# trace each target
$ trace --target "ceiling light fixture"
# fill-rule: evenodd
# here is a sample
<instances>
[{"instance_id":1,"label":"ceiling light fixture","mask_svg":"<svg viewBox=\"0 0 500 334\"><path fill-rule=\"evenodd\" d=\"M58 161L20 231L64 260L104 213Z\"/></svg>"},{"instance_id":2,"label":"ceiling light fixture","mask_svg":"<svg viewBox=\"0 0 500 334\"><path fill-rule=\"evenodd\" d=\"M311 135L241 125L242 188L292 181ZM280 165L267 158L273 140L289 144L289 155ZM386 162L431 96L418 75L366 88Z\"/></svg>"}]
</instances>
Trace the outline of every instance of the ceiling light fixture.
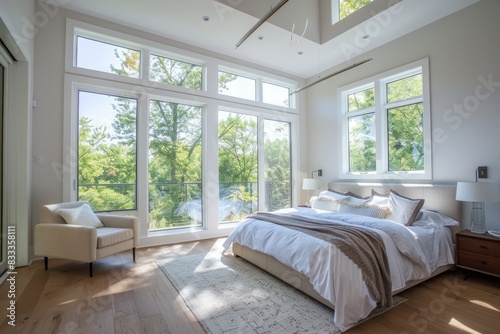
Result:
<instances>
[{"instance_id":1,"label":"ceiling light fixture","mask_svg":"<svg viewBox=\"0 0 500 334\"><path fill-rule=\"evenodd\" d=\"M308 88L314 85L339 74L356 67L361 65L369 61L374 60L371 58L369 58L354 64L350 66L331 74L325 77L319 79L294 91L289 94L290 96Z\"/></svg>"},{"instance_id":2,"label":"ceiling light fixture","mask_svg":"<svg viewBox=\"0 0 500 334\"><path fill-rule=\"evenodd\" d=\"M281 0L281 1L257 22L236 44L236 48L237 48L254 32L265 22L277 11L285 4L290 0Z\"/></svg>"}]
</instances>

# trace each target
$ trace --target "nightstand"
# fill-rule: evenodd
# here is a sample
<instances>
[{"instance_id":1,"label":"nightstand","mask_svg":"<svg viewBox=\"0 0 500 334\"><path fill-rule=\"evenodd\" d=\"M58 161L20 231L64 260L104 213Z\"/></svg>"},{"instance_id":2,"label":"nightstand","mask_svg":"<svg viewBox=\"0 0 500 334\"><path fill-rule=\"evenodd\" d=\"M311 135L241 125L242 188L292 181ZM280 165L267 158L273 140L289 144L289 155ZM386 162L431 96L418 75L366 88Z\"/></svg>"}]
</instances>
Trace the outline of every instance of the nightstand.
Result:
<instances>
[{"instance_id":1,"label":"nightstand","mask_svg":"<svg viewBox=\"0 0 500 334\"><path fill-rule=\"evenodd\" d=\"M456 234L457 248L457 266L463 268L500 277L500 239L492 236L486 233L482 234L473 233L467 230L463 230Z\"/></svg>"}]
</instances>

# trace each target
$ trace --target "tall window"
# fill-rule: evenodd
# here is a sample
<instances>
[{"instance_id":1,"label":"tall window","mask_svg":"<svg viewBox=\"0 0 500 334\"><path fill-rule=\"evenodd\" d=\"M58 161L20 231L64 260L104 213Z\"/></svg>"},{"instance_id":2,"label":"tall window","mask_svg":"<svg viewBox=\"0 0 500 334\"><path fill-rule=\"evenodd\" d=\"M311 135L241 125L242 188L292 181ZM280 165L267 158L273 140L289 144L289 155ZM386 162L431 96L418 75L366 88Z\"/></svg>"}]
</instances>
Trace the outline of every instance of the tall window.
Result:
<instances>
[{"instance_id":1,"label":"tall window","mask_svg":"<svg viewBox=\"0 0 500 334\"><path fill-rule=\"evenodd\" d=\"M376 177L386 176L391 177L398 173L399 177L414 178L429 178L431 153L425 150L425 141L430 142L430 115L428 93L428 63L426 59L380 75L365 83L355 84L351 87L341 88L344 130L347 138L344 149L345 165L344 177L355 174L357 178L372 175Z\"/></svg>"},{"instance_id":2,"label":"tall window","mask_svg":"<svg viewBox=\"0 0 500 334\"><path fill-rule=\"evenodd\" d=\"M149 124L149 223L150 229L169 228L192 226L201 226L203 222L202 197L202 164L202 140L201 108L192 106L155 100L150 100Z\"/></svg>"},{"instance_id":3,"label":"tall window","mask_svg":"<svg viewBox=\"0 0 500 334\"><path fill-rule=\"evenodd\" d=\"M286 122L270 120L264 120L264 145L265 177L265 210L272 211L284 208L288 208L292 205L291 178L291 138L290 123Z\"/></svg>"},{"instance_id":4,"label":"tall window","mask_svg":"<svg viewBox=\"0 0 500 334\"><path fill-rule=\"evenodd\" d=\"M419 73L386 83L386 108L388 124L388 145L389 171L420 171L424 170L424 154L423 97L423 87L422 74Z\"/></svg>"},{"instance_id":5,"label":"tall window","mask_svg":"<svg viewBox=\"0 0 500 334\"><path fill-rule=\"evenodd\" d=\"M130 98L85 91L78 91L78 123L79 127L78 136L78 200L88 201L96 211L127 210L136 209L137 198L136 193L136 147L137 143L136 136L137 100Z\"/></svg>"},{"instance_id":6,"label":"tall window","mask_svg":"<svg viewBox=\"0 0 500 334\"><path fill-rule=\"evenodd\" d=\"M375 101L374 88L369 88L347 95L347 116L349 139L349 172L364 172L376 170L376 139L375 116Z\"/></svg>"},{"instance_id":7,"label":"tall window","mask_svg":"<svg viewBox=\"0 0 500 334\"><path fill-rule=\"evenodd\" d=\"M245 217L258 209L258 164L257 141L257 117L243 114L221 111L219 111L219 215L219 221L224 222L237 221Z\"/></svg>"}]
</instances>

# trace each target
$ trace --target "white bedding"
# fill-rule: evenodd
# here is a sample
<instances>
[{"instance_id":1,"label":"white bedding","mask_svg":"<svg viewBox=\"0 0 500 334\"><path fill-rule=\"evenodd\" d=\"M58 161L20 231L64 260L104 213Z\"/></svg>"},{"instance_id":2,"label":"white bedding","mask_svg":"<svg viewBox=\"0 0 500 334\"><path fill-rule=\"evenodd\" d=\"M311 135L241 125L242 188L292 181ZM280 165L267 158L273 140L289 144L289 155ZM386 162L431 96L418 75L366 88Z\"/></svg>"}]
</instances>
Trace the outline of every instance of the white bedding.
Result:
<instances>
[{"instance_id":1,"label":"white bedding","mask_svg":"<svg viewBox=\"0 0 500 334\"><path fill-rule=\"evenodd\" d=\"M269 255L308 277L315 290L323 297L335 305L334 322L343 332L367 316L376 306L378 301L374 300L362 278L361 271L355 264L333 245L327 242L288 228L264 221L249 218L242 221L226 240L223 247L227 250L234 242ZM392 291L396 291L404 287L408 281L428 277L433 270L440 266L454 263L452 239L450 229L442 227L432 228L428 226L404 226L387 220L357 215L335 213L307 208L281 210L278 212L293 215L313 216L327 224L330 220L339 223L363 226L376 232L382 237L386 248L392 283Z\"/></svg>"}]
</instances>

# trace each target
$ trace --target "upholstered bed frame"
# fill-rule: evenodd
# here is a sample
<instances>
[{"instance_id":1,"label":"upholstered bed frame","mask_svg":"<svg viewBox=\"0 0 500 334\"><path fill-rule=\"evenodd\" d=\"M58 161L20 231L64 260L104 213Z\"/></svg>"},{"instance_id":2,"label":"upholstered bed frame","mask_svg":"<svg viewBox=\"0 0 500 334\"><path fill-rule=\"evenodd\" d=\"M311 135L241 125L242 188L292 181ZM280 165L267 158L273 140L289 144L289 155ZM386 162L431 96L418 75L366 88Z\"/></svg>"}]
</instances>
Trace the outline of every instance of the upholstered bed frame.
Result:
<instances>
[{"instance_id":1,"label":"upholstered bed frame","mask_svg":"<svg viewBox=\"0 0 500 334\"><path fill-rule=\"evenodd\" d=\"M426 200L423 207L425 209L438 211L460 222L462 221L462 213L461 202L455 200L456 185L411 184L365 183L352 183L336 182L330 183L328 188L335 191L344 192L350 191L363 197L371 195L372 189L379 193L387 193L391 189L403 196L411 198L422 198ZM243 258L303 292L334 310L334 305L319 295L314 289L306 276L283 264L273 257L251 249L236 243L233 243L232 250L234 254ZM417 280L408 282L404 288L392 293L396 294L428 279L453 268L455 265L447 265L436 269L431 276L425 279ZM453 227L452 230L455 233L460 230L460 227Z\"/></svg>"}]
</instances>

